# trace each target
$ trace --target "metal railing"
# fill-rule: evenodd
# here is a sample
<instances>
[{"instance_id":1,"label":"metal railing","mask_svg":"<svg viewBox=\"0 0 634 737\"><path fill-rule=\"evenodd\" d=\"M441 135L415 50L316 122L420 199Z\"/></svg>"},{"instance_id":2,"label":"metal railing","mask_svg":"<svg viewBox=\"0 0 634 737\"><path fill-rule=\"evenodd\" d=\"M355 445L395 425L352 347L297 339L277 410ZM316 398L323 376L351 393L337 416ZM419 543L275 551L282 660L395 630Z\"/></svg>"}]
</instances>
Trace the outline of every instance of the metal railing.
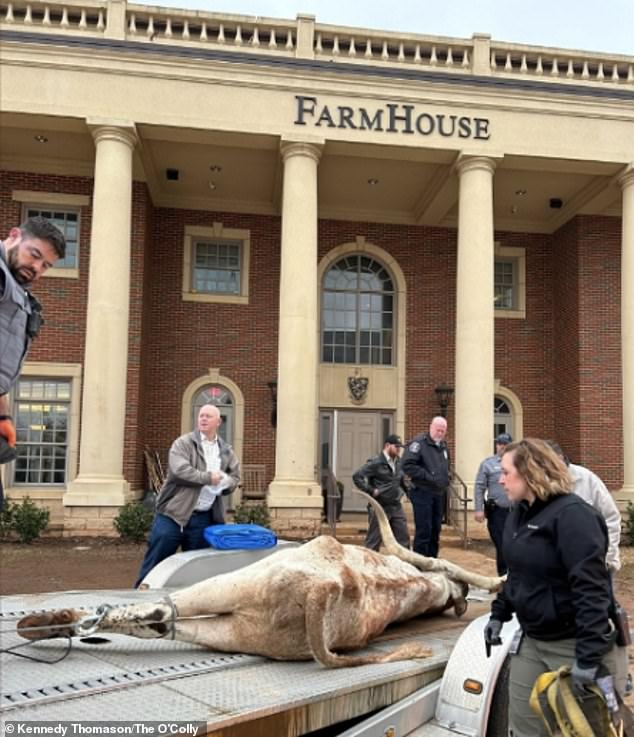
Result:
<instances>
[{"instance_id":1,"label":"metal railing","mask_svg":"<svg viewBox=\"0 0 634 737\"><path fill-rule=\"evenodd\" d=\"M336 538L336 529L338 518L341 512L341 495L336 478L330 466L323 470L322 480L326 493L325 501L326 503L326 521L330 528L331 535Z\"/></svg>"},{"instance_id":2,"label":"metal railing","mask_svg":"<svg viewBox=\"0 0 634 737\"><path fill-rule=\"evenodd\" d=\"M466 549L469 543L468 532L468 505L472 500L468 496L468 489L466 484L455 470L452 473L451 483L448 488L447 501L447 524L453 528L462 540L463 548Z\"/></svg>"}]
</instances>

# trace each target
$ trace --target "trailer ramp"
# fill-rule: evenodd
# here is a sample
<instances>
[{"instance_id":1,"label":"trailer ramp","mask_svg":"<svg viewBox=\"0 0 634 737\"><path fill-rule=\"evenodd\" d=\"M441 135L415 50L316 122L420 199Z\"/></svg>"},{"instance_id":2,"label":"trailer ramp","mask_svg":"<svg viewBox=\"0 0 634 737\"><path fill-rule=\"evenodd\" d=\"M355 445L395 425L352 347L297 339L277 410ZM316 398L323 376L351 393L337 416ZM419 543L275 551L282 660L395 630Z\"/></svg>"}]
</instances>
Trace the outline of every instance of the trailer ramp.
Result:
<instances>
[{"instance_id":1,"label":"trailer ramp","mask_svg":"<svg viewBox=\"0 0 634 737\"><path fill-rule=\"evenodd\" d=\"M341 669L326 669L314 662L276 662L257 656L212 652L197 646L168 640L145 640L101 632L95 638L73 639L71 651L65 659L55 664L34 662L5 653L0 656L2 721L160 721L205 723L207 734L225 737L294 737L387 707L441 677L452 647L467 622L476 612L459 620L451 613L427 619L419 619L387 630L367 651L385 650L413 637L424 639L434 652L431 658ZM23 642L15 633L16 621L27 613L69 607L97 608L102 602L115 605L154 600L167 592L153 591L88 591L2 597L0 601L0 644L3 650ZM50 640L29 644L19 651L50 660L64 653L65 640Z\"/></svg>"}]
</instances>

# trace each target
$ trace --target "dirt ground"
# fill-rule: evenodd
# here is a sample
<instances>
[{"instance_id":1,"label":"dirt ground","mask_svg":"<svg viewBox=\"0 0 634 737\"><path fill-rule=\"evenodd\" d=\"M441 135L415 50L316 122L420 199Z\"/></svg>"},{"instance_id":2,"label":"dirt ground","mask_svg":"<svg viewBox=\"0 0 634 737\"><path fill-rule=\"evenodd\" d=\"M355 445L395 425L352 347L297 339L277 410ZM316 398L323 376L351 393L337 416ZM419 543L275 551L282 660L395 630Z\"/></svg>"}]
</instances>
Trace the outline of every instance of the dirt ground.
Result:
<instances>
[{"instance_id":1,"label":"dirt ground","mask_svg":"<svg viewBox=\"0 0 634 737\"><path fill-rule=\"evenodd\" d=\"M37 593L67 590L96 589L118 589L131 587L136 578L145 550L145 544L133 544L107 538L93 539L80 538L72 539L44 538L29 544L0 542L0 594ZM495 575L494 548L487 540L475 540L465 551L456 539L443 532L440 555L466 568L487 575ZM634 626L634 547L621 547L621 555L623 566L616 579L616 591L619 601L629 613L631 626ZM634 672L634 646L630 650L630 670ZM626 701L634 709L634 695Z\"/></svg>"}]
</instances>

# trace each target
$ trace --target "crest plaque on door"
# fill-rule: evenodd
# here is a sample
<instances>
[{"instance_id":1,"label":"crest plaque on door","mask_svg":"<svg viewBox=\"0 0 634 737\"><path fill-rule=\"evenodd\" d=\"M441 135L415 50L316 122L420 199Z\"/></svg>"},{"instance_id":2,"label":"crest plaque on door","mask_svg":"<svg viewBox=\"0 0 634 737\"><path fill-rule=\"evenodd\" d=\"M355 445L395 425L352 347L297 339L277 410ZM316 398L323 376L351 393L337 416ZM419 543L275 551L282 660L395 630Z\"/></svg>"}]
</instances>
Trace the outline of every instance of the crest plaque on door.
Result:
<instances>
[{"instance_id":1,"label":"crest plaque on door","mask_svg":"<svg viewBox=\"0 0 634 737\"><path fill-rule=\"evenodd\" d=\"M353 403L360 404L364 403L366 399L369 382L368 377L354 376L350 376L347 380L348 388L350 397Z\"/></svg>"}]
</instances>

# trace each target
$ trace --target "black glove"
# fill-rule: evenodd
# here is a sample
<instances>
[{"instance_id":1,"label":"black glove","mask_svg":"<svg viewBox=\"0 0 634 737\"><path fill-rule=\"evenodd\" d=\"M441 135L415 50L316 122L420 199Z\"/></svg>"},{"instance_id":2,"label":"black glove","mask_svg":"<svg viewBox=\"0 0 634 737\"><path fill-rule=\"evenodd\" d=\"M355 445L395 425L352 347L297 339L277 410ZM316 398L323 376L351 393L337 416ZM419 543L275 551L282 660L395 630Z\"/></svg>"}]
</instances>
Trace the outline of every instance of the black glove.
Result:
<instances>
[{"instance_id":1,"label":"black glove","mask_svg":"<svg viewBox=\"0 0 634 737\"><path fill-rule=\"evenodd\" d=\"M500 635L503 623L501 621L494 619L490 619L485 628L484 635L487 657L490 656L491 647L501 645L502 641Z\"/></svg>"},{"instance_id":2,"label":"black glove","mask_svg":"<svg viewBox=\"0 0 634 737\"><path fill-rule=\"evenodd\" d=\"M578 665L577 661L575 661L571 670L571 678L573 690L576 696L583 697L588 695L589 687L595 684L599 667L595 666L588 668L583 668Z\"/></svg>"}]
</instances>

